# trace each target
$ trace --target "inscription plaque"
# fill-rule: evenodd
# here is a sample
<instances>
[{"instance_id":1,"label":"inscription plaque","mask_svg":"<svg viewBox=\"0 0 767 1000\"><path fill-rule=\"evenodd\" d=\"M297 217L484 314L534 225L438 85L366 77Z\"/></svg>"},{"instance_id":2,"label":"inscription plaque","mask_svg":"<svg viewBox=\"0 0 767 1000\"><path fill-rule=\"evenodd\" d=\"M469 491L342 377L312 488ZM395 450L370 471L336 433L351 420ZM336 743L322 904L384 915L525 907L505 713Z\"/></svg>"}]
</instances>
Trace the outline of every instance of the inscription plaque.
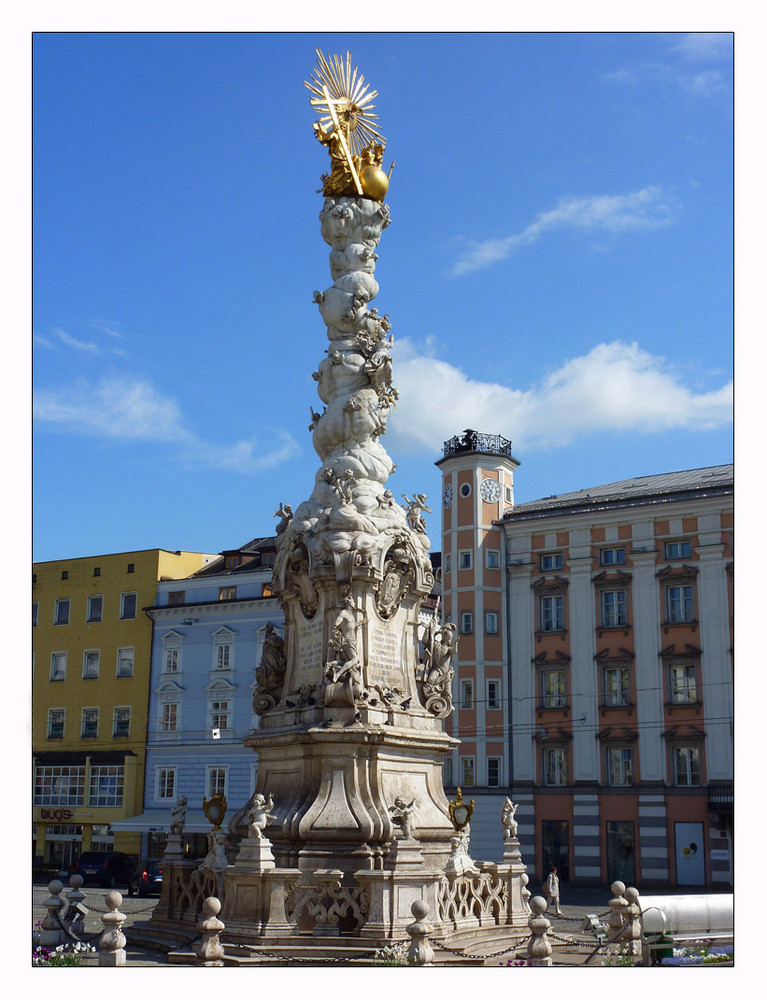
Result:
<instances>
[{"instance_id":1,"label":"inscription plaque","mask_svg":"<svg viewBox=\"0 0 767 1000\"><path fill-rule=\"evenodd\" d=\"M370 632L369 675L369 683L378 683L387 687L397 686L402 690L406 690L405 672L403 666L403 637L397 634L396 628L377 625Z\"/></svg>"},{"instance_id":2,"label":"inscription plaque","mask_svg":"<svg viewBox=\"0 0 767 1000\"><path fill-rule=\"evenodd\" d=\"M297 650L293 686L298 687L304 684L321 683L323 677L326 652L323 640L323 624L321 620L297 625L295 634Z\"/></svg>"}]
</instances>

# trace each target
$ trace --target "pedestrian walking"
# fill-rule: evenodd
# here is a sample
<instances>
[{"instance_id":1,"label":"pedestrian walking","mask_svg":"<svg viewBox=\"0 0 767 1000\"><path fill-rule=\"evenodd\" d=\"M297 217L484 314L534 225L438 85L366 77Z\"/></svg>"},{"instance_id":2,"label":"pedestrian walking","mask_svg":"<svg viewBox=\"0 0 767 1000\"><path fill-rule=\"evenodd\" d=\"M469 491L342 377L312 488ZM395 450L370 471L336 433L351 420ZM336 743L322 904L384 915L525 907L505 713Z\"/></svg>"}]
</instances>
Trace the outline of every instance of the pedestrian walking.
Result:
<instances>
[{"instance_id":1,"label":"pedestrian walking","mask_svg":"<svg viewBox=\"0 0 767 1000\"><path fill-rule=\"evenodd\" d=\"M544 890L548 903L549 911L554 905L554 914L558 916L562 915L560 907L560 896L559 881L557 873L557 866L551 865L549 874L546 880Z\"/></svg>"}]
</instances>

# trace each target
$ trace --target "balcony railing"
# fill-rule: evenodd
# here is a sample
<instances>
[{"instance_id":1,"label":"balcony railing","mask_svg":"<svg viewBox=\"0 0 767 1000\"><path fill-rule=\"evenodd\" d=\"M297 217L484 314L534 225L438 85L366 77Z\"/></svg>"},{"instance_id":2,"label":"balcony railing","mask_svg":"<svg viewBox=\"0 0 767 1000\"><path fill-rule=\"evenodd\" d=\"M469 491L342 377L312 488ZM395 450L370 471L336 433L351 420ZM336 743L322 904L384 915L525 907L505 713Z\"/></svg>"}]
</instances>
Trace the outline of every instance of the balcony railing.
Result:
<instances>
[{"instance_id":1,"label":"balcony railing","mask_svg":"<svg viewBox=\"0 0 767 1000\"><path fill-rule=\"evenodd\" d=\"M443 454L445 458L462 453L475 452L496 454L511 458L511 441L499 435L483 434L467 428L463 433L452 438L443 444Z\"/></svg>"},{"instance_id":2,"label":"balcony railing","mask_svg":"<svg viewBox=\"0 0 767 1000\"><path fill-rule=\"evenodd\" d=\"M726 784L708 784L708 805L710 810L727 811L733 810L734 805L734 789L732 785Z\"/></svg>"}]
</instances>

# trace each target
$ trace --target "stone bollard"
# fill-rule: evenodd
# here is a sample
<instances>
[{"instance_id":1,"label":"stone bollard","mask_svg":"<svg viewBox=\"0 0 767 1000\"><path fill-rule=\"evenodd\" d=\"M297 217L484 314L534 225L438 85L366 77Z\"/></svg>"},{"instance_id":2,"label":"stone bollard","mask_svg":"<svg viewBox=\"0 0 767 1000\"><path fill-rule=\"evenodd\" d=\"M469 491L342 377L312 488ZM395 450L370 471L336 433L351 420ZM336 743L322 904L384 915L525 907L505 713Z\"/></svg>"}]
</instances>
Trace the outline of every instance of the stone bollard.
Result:
<instances>
[{"instance_id":1,"label":"stone bollard","mask_svg":"<svg viewBox=\"0 0 767 1000\"><path fill-rule=\"evenodd\" d=\"M70 877L70 890L67 894L68 907L63 921L71 934L81 938L84 933L84 909L83 902L86 895L81 891L84 881L82 876L75 874Z\"/></svg>"},{"instance_id":2,"label":"stone bollard","mask_svg":"<svg viewBox=\"0 0 767 1000\"><path fill-rule=\"evenodd\" d=\"M532 915L528 922L528 926L531 932L527 947L527 954L533 966L551 967L552 963L551 955L552 949L546 935L551 926L550 921L543 915L547 909L548 903L543 897L535 896L530 900L530 907Z\"/></svg>"},{"instance_id":3,"label":"stone bollard","mask_svg":"<svg viewBox=\"0 0 767 1000\"><path fill-rule=\"evenodd\" d=\"M622 936L622 941L624 945L624 952L629 953L634 956L642 956L642 940L641 909L638 902L639 894L636 888L631 887L625 890L625 897L627 905L624 911L624 928Z\"/></svg>"},{"instance_id":4,"label":"stone bollard","mask_svg":"<svg viewBox=\"0 0 767 1000\"><path fill-rule=\"evenodd\" d=\"M405 928L412 939L407 953L408 963L415 966L433 966L434 952L427 937L433 930L433 926L425 920L429 913L429 908L424 900L416 900L411 907L411 912L415 918L414 922Z\"/></svg>"},{"instance_id":5,"label":"stone bollard","mask_svg":"<svg viewBox=\"0 0 767 1000\"><path fill-rule=\"evenodd\" d=\"M624 926L624 913L629 904L624 895L626 888L624 883L620 881L614 881L611 886L613 897L609 902L610 913L607 921L609 950L613 953L619 953L622 947L621 943Z\"/></svg>"},{"instance_id":6,"label":"stone bollard","mask_svg":"<svg viewBox=\"0 0 767 1000\"><path fill-rule=\"evenodd\" d=\"M117 891L113 890L106 894L105 901L110 910L101 917L105 929L99 940L99 957L98 966L103 967L111 967L124 966L126 962L126 954L125 950L126 938L121 929L127 915L118 910L123 900L122 894Z\"/></svg>"},{"instance_id":7,"label":"stone bollard","mask_svg":"<svg viewBox=\"0 0 767 1000\"><path fill-rule=\"evenodd\" d=\"M43 904L48 911L41 923L40 945L48 949L52 950L65 941L65 933L62 929L60 922L60 915L64 902L60 895L64 887L62 881L54 880L48 884L48 889L51 895Z\"/></svg>"},{"instance_id":8,"label":"stone bollard","mask_svg":"<svg viewBox=\"0 0 767 1000\"><path fill-rule=\"evenodd\" d=\"M524 872L520 875L521 891L520 889L523 908L528 913L530 913L530 904L529 902L532 895L531 891L527 887L529 880L529 876Z\"/></svg>"},{"instance_id":9,"label":"stone bollard","mask_svg":"<svg viewBox=\"0 0 767 1000\"><path fill-rule=\"evenodd\" d=\"M194 943L193 949L197 959L197 965L203 967L223 967L224 949L219 940L219 933L225 929L225 925L217 916L221 909L221 903L218 898L211 896L204 900L202 906L205 916L197 926L200 933L200 939Z\"/></svg>"}]
</instances>

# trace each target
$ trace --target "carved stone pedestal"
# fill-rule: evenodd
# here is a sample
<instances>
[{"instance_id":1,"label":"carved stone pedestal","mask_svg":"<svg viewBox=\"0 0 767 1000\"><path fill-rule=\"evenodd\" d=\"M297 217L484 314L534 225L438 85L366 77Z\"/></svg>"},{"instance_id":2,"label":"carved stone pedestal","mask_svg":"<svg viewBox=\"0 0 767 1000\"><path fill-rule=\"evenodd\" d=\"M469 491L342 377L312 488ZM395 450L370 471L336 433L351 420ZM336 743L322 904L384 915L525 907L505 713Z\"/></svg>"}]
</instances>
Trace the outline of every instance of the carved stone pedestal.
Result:
<instances>
[{"instance_id":1,"label":"carved stone pedestal","mask_svg":"<svg viewBox=\"0 0 767 1000\"><path fill-rule=\"evenodd\" d=\"M222 916L226 926L227 939L236 943L265 944L293 933L295 925L288 920L285 909L286 892L292 888L300 877L300 872L294 869L277 869L273 863L258 868L258 862L252 858L241 862L241 851L234 865L227 869L224 875L225 899Z\"/></svg>"},{"instance_id":2,"label":"carved stone pedestal","mask_svg":"<svg viewBox=\"0 0 767 1000\"><path fill-rule=\"evenodd\" d=\"M421 899L429 908L429 913L436 914L438 910L438 888L442 878L442 872L417 870L417 865L408 860L407 855L411 850L405 841L405 854L397 859L398 865L397 870L361 871L356 874L357 881L366 888L369 896L369 911L367 921L360 931L360 939L384 942L406 940L408 927L412 922L412 904Z\"/></svg>"}]
</instances>

